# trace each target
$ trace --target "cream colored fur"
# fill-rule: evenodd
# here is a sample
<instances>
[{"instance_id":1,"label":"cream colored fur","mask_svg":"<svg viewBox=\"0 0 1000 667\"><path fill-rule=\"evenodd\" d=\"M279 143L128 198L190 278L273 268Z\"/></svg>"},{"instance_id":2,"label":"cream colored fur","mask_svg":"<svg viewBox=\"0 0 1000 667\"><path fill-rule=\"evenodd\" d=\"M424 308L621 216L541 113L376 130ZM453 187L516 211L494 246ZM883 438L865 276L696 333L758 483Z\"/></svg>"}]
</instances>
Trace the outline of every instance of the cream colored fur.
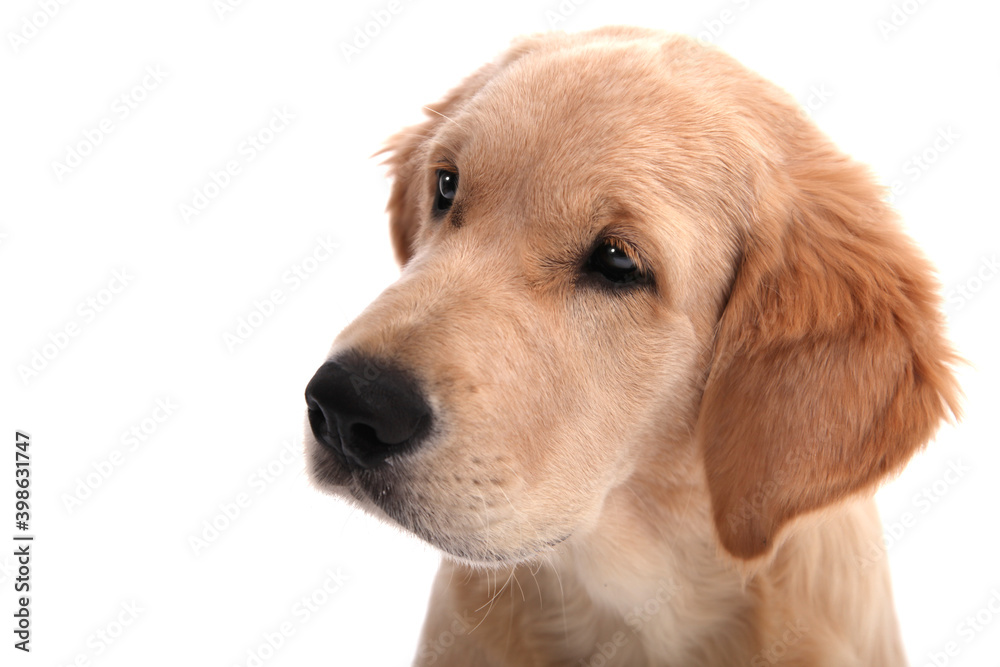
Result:
<instances>
[{"instance_id":1,"label":"cream colored fur","mask_svg":"<svg viewBox=\"0 0 1000 667\"><path fill-rule=\"evenodd\" d=\"M376 470L351 470L310 438L307 451L316 483L413 532L445 552L415 664L460 666L649 665L904 665L886 561L866 562L882 533L871 496L878 483L899 470L955 406L956 393L930 266L904 236L869 172L836 150L786 94L715 49L656 31L610 28L575 35L553 34L524 38L433 106L426 122L390 139L391 225L403 275L338 337L330 356L347 351L403 367L417 378L435 417L434 430L418 448ZM633 252L652 282L624 290L588 282L585 256L600 238L617 238ZM443 164L460 175L455 203L444 217L430 214L437 172Z\"/></svg>"}]
</instances>

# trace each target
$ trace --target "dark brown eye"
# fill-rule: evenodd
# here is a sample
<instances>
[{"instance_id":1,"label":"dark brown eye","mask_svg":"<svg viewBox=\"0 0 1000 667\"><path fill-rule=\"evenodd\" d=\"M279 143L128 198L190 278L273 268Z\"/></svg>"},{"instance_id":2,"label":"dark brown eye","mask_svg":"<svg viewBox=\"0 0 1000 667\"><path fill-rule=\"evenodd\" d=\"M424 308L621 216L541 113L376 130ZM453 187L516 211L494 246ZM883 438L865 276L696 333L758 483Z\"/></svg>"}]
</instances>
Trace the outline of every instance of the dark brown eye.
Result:
<instances>
[{"instance_id":1,"label":"dark brown eye","mask_svg":"<svg viewBox=\"0 0 1000 667\"><path fill-rule=\"evenodd\" d=\"M442 169L438 169L436 173L437 181L434 202L434 212L442 212L448 210L452 204L457 192L458 182L458 173L454 171L450 171Z\"/></svg>"},{"instance_id":2,"label":"dark brown eye","mask_svg":"<svg viewBox=\"0 0 1000 667\"><path fill-rule=\"evenodd\" d=\"M608 240L603 242L594 250L587 263L586 271L598 274L612 283L622 284L634 282L640 279L642 275L636 262L622 246L613 241Z\"/></svg>"}]
</instances>

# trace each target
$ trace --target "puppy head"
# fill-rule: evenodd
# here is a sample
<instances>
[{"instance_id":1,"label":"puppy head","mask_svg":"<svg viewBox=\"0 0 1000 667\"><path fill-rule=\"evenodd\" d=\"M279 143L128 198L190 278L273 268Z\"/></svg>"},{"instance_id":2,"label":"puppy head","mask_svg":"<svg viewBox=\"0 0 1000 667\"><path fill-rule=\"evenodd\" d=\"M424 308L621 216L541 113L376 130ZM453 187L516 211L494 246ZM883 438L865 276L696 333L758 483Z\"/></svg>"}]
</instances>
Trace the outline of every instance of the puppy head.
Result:
<instances>
[{"instance_id":1,"label":"puppy head","mask_svg":"<svg viewBox=\"0 0 1000 667\"><path fill-rule=\"evenodd\" d=\"M343 332L307 391L311 431L307 448L313 479L402 525L455 557L477 564L526 560L596 526L605 496L640 469L658 471L664 486L681 483L671 462L700 461L722 545L739 558L764 554L788 520L868 488L898 469L931 434L955 395L928 266L901 235L867 172L837 153L781 92L714 50L646 30L607 29L576 35L551 34L523 40L434 105L427 121L390 139L390 224L403 275Z\"/></svg>"}]
</instances>

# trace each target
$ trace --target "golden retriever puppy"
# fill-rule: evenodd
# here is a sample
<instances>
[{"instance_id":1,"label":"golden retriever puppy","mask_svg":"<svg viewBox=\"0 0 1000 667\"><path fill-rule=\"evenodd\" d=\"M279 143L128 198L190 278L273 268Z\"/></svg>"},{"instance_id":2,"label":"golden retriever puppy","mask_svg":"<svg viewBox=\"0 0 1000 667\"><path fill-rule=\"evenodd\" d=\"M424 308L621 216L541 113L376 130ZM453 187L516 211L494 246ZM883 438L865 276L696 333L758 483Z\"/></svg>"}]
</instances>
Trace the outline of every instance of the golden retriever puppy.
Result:
<instances>
[{"instance_id":1,"label":"golden retriever puppy","mask_svg":"<svg viewBox=\"0 0 1000 667\"><path fill-rule=\"evenodd\" d=\"M785 93L714 48L651 30L609 28L576 34L545 34L521 39L430 108L429 119L390 138L390 226L403 275L342 332L307 388L307 455L314 483L410 531L444 552L415 664L468 666L737 665L904 665L886 560L871 548L882 536L871 493L932 437L941 421L959 408L931 267L903 233L868 169L839 152Z\"/></svg>"}]
</instances>

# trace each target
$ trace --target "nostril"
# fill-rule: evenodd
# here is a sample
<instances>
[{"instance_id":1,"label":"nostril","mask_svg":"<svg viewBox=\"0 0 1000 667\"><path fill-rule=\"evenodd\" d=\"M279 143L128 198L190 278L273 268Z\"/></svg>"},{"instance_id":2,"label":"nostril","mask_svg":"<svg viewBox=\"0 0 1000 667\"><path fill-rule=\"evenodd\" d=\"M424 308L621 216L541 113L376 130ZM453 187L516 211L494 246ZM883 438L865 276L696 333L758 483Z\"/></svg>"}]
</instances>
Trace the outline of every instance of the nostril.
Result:
<instances>
[{"instance_id":1,"label":"nostril","mask_svg":"<svg viewBox=\"0 0 1000 667\"><path fill-rule=\"evenodd\" d=\"M384 446L387 444L397 444L395 443L384 443L378 439L375 429L370 425L362 423L356 423L349 428L350 438L354 443L370 446Z\"/></svg>"},{"instance_id":2,"label":"nostril","mask_svg":"<svg viewBox=\"0 0 1000 667\"><path fill-rule=\"evenodd\" d=\"M365 423L355 423L350 426L346 433L343 448L344 455L363 467L371 467L372 462L380 462L387 459L393 452L394 444L386 443L378 438L375 428Z\"/></svg>"},{"instance_id":3,"label":"nostril","mask_svg":"<svg viewBox=\"0 0 1000 667\"><path fill-rule=\"evenodd\" d=\"M311 397L307 396L308 416L310 427L316 437L321 443L331 447L336 446L330 436L331 432L335 430L335 424L331 425L321 407L317 401Z\"/></svg>"}]
</instances>

